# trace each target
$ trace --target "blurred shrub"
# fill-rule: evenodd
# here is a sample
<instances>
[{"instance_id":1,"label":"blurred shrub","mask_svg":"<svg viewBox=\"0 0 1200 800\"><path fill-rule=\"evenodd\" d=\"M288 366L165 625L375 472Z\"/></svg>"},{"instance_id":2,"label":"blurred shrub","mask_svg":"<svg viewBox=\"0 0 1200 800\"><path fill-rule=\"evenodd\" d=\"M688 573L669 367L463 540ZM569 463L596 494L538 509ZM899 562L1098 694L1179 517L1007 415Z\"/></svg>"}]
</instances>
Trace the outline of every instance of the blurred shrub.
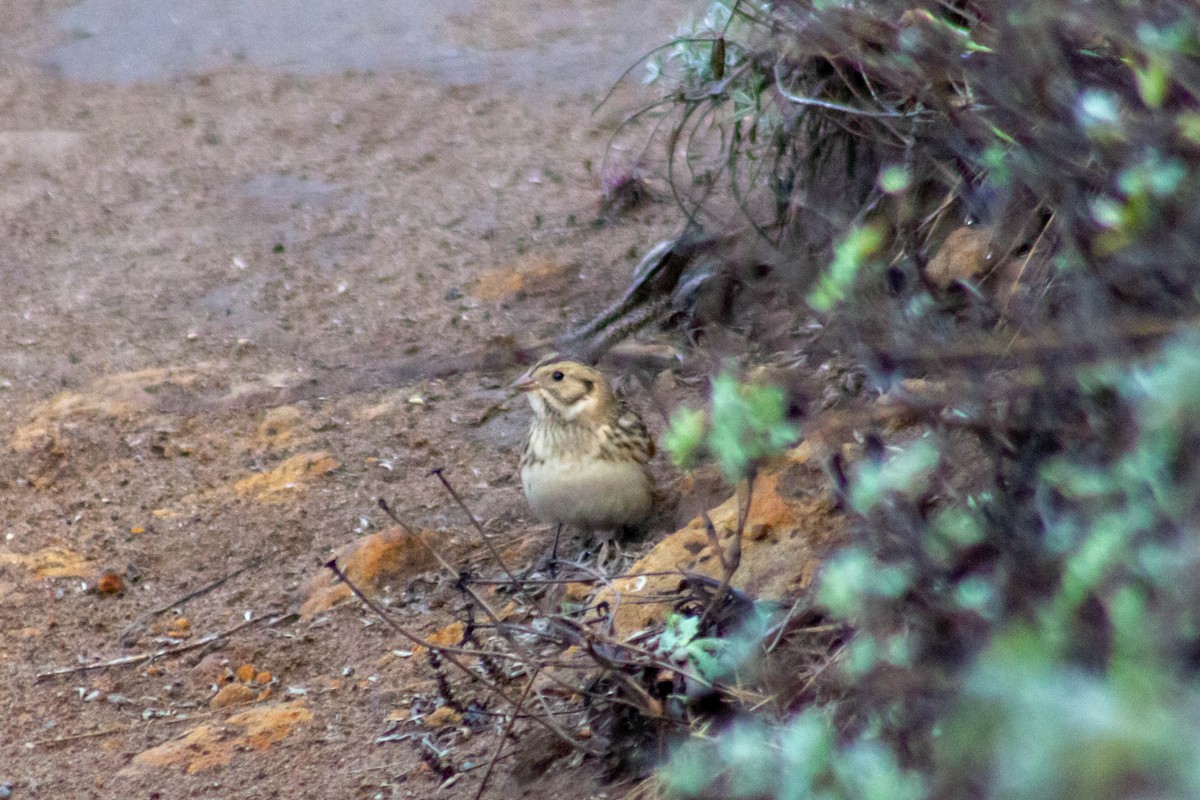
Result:
<instances>
[{"instance_id":1,"label":"blurred shrub","mask_svg":"<svg viewBox=\"0 0 1200 800\"><path fill-rule=\"evenodd\" d=\"M799 429L787 419L784 393L779 387L740 383L732 374L725 372L715 378L712 385L710 422L702 412L684 409L675 413L664 443L676 465L687 465L705 453L716 460L730 480L736 481L748 476L759 461L782 451L798 439Z\"/></svg>"},{"instance_id":2,"label":"blurred shrub","mask_svg":"<svg viewBox=\"0 0 1200 800\"><path fill-rule=\"evenodd\" d=\"M1027 474L1028 484L1007 480L981 494L930 504L948 463L936 443L922 438L883 462L864 462L849 486L853 509L861 518L859 542L837 554L822 571L819 600L832 615L853 624L857 631L840 665L849 685L841 700L822 710L809 707L791 719L742 723L716 737L699 733L683 746L662 775L672 796L892 798L899 797L1089 798L1194 796L1200 789L1200 543L1196 536L1200 496L1200 334L1187 334L1170 343L1156 359L1134 366L1108 366L1084 371L1078 410L1086 408L1101 448L1075 447L1045 455ZM668 639L684 652L709 657L683 628ZM1118 432L1109 424L1114 415L1128 420L1129 428Z\"/></svg>"},{"instance_id":3,"label":"blurred shrub","mask_svg":"<svg viewBox=\"0 0 1200 800\"><path fill-rule=\"evenodd\" d=\"M846 350L860 355L881 383L913 375L961 380L954 405L927 416L926 434L889 453L871 452L848 477L845 502L857 521L854 542L825 565L817 599L832 618L854 626L836 671L837 698L693 735L662 773L669 794L686 797L1045 798L1184 797L1200 793L1200 336L1193 332L1200 276L1200 7L1191 2L874 2L721 2L654 67L682 119L672 143L692 174L676 191L694 215L723 175L740 209L779 249L808 256L822 274L789 287L844 326ZM1050 269L1018 319L963 314L924 274L931 253L951 229L967 218L993 228L996 258L1041 259ZM709 453L733 476L785 443L773 410L724 383L724 412L679 418L669 443L677 454ZM964 335L1019 327L1003 347L962 347ZM988 308L988 296L967 289L965 302ZM702 131L715 131L719 146L705 149Z\"/></svg>"},{"instance_id":4,"label":"blurred shrub","mask_svg":"<svg viewBox=\"0 0 1200 800\"><path fill-rule=\"evenodd\" d=\"M988 226L993 268L1016 256L1024 274L1041 262L1052 267L1056 291L1039 297L1024 311L1086 323L1093 314L1132 303L1142 311L1176 312L1194 306L1200 275L1200 173L1200 7L1188 1L1128 3L1079 0L1015 0L999 3L887 0L845 2L717 0L702 19L650 62L650 78L666 89L668 102L652 106L674 119L670 136L672 188L690 219L704 219L710 208L734 208L781 253L780 290L807 292L820 272L825 276L809 298L822 311L855 292L916 296L932 289L924 268L949 233L966 221ZM893 305L887 309L862 301L844 309L880 338L872 344L911 343L903 334L931 306ZM722 186L734 205L713 202Z\"/></svg>"}]
</instances>

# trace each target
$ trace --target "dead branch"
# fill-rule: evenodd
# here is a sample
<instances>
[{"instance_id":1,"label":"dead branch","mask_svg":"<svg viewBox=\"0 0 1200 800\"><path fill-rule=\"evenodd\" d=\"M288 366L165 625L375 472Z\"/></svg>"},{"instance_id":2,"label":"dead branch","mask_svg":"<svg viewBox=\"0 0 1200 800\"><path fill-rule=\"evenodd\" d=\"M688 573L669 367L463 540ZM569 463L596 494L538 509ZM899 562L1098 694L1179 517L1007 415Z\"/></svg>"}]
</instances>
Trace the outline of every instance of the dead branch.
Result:
<instances>
[{"instance_id":1,"label":"dead branch","mask_svg":"<svg viewBox=\"0 0 1200 800\"><path fill-rule=\"evenodd\" d=\"M722 582L702 614L699 627L703 629L723 603L729 591L733 575L740 565L743 531L749 516L753 495L753 489L756 471L752 465L747 478L747 488L744 506L739 507L737 527L727 554L721 548L711 519L705 511L704 516L707 531L720 560L723 570Z\"/></svg>"},{"instance_id":2,"label":"dead branch","mask_svg":"<svg viewBox=\"0 0 1200 800\"><path fill-rule=\"evenodd\" d=\"M144 613L137 618L123 631L118 640L123 646L130 647L136 640L132 635L145 629L149 621L156 617L218 588L228 581L260 565L264 559L260 557L249 561L241 567L215 580L168 603Z\"/></svg>"},{"instance_id":3,"label":"dead branch","mask_svg":"<svg viewBox=\"0 0 1200 800\"><path fill-rule=\"evenodd\" d=\"M481 524L444 475L444 469L439 467L430 473L438 478L446 490L468 517L491 554L514 586L518 589L521 585L509 568L501 555L494 545Z\"/></svg>"},{"instance_id":4,"label":"dead branch","mask_svg":"<svg viewBox=\"0 0 1200 800\"><path fill-rule=\"evenodd\" d=\"M156 651L123 657L107 661L69 667L58 668L35 674L35 683L48 678L93 671L106 668L132 665L159 658L174 655L203 647L228 637L237 632L265 621L269 627L292 615L281 614L272 616L261 616L247 620L224 631L207 635L196 641L174 647L162 649Z\"/></svg>"},{"instance_id":5,"label":"dead branch","mask_svg":"<svg viewBox=\"0 0 1200 800\"><path fill-rule=\"evenodd\" d=\"M438 652L469 677L483 684L503 700L519 710L519 707L500 685L467 666L445 647L431 643L408 631L388 615L371 600L353 582L349 580L338 566L334 558L324 565L336 574L350 589L357 597L399 634L410 641ZM594 755L600 754L575 740L552 723L539 717L533 717L534 720L575 749ZM528 663L535 663L526 652L520 655ZM381 500L381 506L390 513L390 508ZM440 554L429 548L440 561ZM403 526L399 519L393 516L393 519Z\"/></svg>"},{"instance_id":6,"label":"dead branch","mask_svg":"<svg viewBox=\"0 0 1200 800\"><path fill-rule=\"evenodd\" d=\"M480 800L485 792L487 785L495 766L499 759L512 728L521 712L523 705L533 688L540 671L535 669L530 676L530 678L505 725L504 729L498 739L496 748L492 755L475 796L475 800Z\"/></svg>"}]
</instances>

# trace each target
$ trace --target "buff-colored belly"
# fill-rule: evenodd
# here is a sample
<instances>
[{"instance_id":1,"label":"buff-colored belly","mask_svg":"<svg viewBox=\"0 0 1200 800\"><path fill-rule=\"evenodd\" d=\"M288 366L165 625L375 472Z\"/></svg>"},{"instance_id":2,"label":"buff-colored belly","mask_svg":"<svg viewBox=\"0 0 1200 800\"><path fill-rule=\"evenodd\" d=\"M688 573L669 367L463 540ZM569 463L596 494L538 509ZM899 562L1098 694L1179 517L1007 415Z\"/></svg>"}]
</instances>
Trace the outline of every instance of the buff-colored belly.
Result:
<instances>
[{"instance_id":1,"label":"buff-colored belly","mask_svg":"<svg viewBox=\"0 0 1200 800\"><path fill-rule=\"evenodd\" d=\"M567 462L549 460L525 466L521 472L523 487L527 498L536 515L546 521L574 525L589 529L637 526L645 522L652 502L652 482L641 463L597 460L584 462Z\"/></svg>"}]
</instances>

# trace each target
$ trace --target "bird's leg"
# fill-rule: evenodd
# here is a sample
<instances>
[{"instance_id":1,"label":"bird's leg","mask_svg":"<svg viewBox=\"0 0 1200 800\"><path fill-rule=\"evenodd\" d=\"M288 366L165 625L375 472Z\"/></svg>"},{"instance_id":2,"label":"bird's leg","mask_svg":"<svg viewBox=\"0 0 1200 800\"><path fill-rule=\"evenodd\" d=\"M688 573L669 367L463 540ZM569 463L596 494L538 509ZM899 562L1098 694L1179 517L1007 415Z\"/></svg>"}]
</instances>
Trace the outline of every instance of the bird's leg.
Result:
<instances>
[{"instance_id":1,"label":"bird's leg","mask_svg":"<svg viewBox=\"0 0 1200 800\"><path fill-rule=\"evenodd\" d=\"M622 572L622 563L625 557L625 553L620 541L620 534L600 537L600 547L596 557L596 569L607 572L610 559L618 572Z\"/></svg>"},{"instance_id":2,"label":"bird's leg","mask_svg":"<svg viewBox=\"0 0 1200 800\"><path fill-rule=\"evenodd\" d=\"M597 554L596 561L596 570L604 571L606 563L608 559L611 540L606 538L601 541L600 549Z\"/></svg>"},{"instance_id":3,"label":"bird's leg","mask_svg":"<svg viewBox=\"0 0 1200 800\"><path fill-rule=\"evenodd\" d=\"M625 551L619 539L614 539L610 542L612 550L612 561L615 573L618 574L624 572Z\"/></svg>"},{"instance_id":4,"label":"bird's leg","mask_svg":"<svg viewBox=\"0 0 1200 800\"><path fill-rule=\"evenodd\" d=\"M552 579L555 575L555 571L558 559L557 554L557 550L562 528L563 527L562 523L558 523L556 529L552 550L550 564L550 572Z\"/></svg>"}]
</instances>

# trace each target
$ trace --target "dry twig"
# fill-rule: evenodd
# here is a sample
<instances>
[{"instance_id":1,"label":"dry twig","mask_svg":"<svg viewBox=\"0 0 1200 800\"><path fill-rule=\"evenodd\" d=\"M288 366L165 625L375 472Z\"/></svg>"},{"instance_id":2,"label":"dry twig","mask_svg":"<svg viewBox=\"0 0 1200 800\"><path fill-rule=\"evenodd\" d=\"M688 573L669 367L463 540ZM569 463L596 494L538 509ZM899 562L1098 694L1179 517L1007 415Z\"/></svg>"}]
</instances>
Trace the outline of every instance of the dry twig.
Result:
<instances>
[{"instance_id":1,"label":"dry twig","mask_svg":"<svg viewBox=\"0 0 1200 800\"><path fill-rule=\"evenodd\" d=\"M742 540L745 525L748 519L753 498L753 490L756 470L751 466L747 479L747 487L745 503L739 507L737 527L727 554L722 549L713 524L707 513L703 514L709 538L713 548L717 553L723 569L723 577L720 586L705 609L701 617L700 628L703 629L723 603L729 591L733 575L740 565Z\"/></svg>"},{"instance_id":2,"label":"dry twig","mask_svg":"<svg viewBox=\"0 0 1200 800\"><path fill-rule=\"evenodd\" d=\"M121 634L118 641L124 646L131 646L136 640L132 634L144 630L149 621L160 615L178 607L219 587L228 581L260 565L264 559L260 557L249 561L241 567L219 578L168 603L144 613L134 620Z\"/></svg>"},{"instance_id":3,"label":"dry twig","mask_svg":"<svg viewBox=\"0 0 1200 800\"><path fill-rule=\"evenodd\" d=\"M269 627L293 615L280 614L269 617L263 616L252 618L224 631L207 635L193 642L178 646L140 654L127 656L107 661L69 667L58 668L35 674L35 683L47 678L93 671L113 667L126 666L185 652L209 645L244 629L265 621Z\"/></svg>"},{"instance_id":4,"label":"dry twig","mask_svg":"<svg viewBox=\"0 0 1200 800\"><path fill-rule=\"evenodd\" d=\"M332 559L324 565L336 574L361 601L400 635L416 644L438 652L469 677L483 684L503 700L519 710L515 702L498 683L472 669L457 658L450 648L429 642L410 632L398 623L365 595L353 582L349 580L336 563L336 559ZM578 742L552 723L540 717L531 717L538 723L570 745L574 749L579 749L594 755L599 755L595 751ZM381 506L390 514L390 508L381 500ZM527 654L522 654L528 664L532 661ZM393 514L393 519L400 525L405 525ZM429 548L440 559L440 554Z\"/></svg>"},{"instance_id":5,"label":"dry twig","mask_svg":"<svg viewBox=\"0 0 1200 800\"><path fill-rule=\"evenodd\" d=\"M431 474L436 476L450 495L469 518L486 546L514 587L520 587L521 583L516 578L478 520L444 475L444 469L439 467L431 471Z\"/></svg>"}]
</instances>

